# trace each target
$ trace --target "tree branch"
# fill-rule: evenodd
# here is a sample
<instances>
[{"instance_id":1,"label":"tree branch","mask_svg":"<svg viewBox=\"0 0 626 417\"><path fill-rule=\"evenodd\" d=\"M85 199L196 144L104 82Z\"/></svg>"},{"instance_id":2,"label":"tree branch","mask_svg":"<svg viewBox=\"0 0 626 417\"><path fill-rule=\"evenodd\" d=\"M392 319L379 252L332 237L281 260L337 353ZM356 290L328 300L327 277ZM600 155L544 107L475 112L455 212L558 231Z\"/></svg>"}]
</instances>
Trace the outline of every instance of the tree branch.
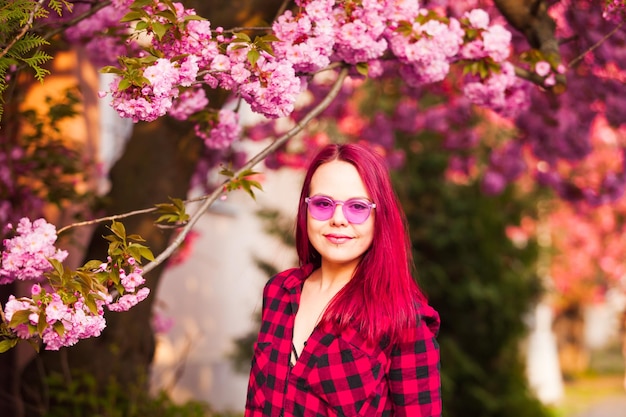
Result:
<instances>
[{"instance_id":1,"label":"tree branch","mask_svg":"<svg viewBox=\"0 0 626 417\"><path fill-rule=\"evenodd\" d=\"M591 52L599 47L603 43L616 33L624 24L622 21L621 23L599 40L593 45L588 49L582 53L568 64L568 68L574 67L577 63L581 61L587 53Z\"/></svg>"},{"instance_id":2,"label":"tree branch","mask_svg":"<svg viewBox=\"0 0 626 417\"><path fill-rule=\"evenodd\" d=\"M8 52L21 38L25 36L29 29L33 26L34 18L38 10L41 9L42 5L45 0L39 0L31 12L29 16L28 20L21 30L7 45L0 53L0 58L4 57Z\"/></svg>"},{"instance_id":3,"label":"tree branch","mask_svg":"<svg viewBox=\"0 0 626 417\"><path fill-rule=\"evenodd\" d=\"M337 79L326 97L297 123L294 127L273 142L252 158L239 170L234 174L233 178L236 178L244 172L251 169L256 165L298 133L303 130L306 125L328 107L337 95L348 73L348 68L344 67L339 73ZM171 256L176 249L181 245L187 235L199 219L206 211L218 198L222 192L222 188L218 187L215 191L205 197L206 199L197 211L193 214L188 222L170 245L153 261L148 264L143 268L143 272L147 273L156 267L162 262ZM232 180L228 180L223 183L226 184Z\"/></svg>"}]
</instances>

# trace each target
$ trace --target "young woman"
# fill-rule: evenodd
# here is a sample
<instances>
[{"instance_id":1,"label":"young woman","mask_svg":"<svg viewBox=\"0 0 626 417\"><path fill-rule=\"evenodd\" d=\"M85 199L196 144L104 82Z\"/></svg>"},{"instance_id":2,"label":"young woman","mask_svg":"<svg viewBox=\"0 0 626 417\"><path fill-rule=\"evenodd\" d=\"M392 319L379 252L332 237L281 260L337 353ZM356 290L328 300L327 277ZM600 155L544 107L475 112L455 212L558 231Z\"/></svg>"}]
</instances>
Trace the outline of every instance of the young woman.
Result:
<instances>
[{"instance_id":1,"label":"young woman","mask_svg":"<svg viewBox=\"0 0 626 417\"><path fill-rule=\"evenodd\" d=\"M435 338L439 327L439 315L428 304L411 275L411 254L404 215L398 203L383 159L369 148L353 144L325 146L313 160L306 174L300 198L296 229L296 246L301 266L278 274L268 281L263 294L262 324L254 350L245 413L245 417L313 417L390 416L441 417L441 402L438 346Z\"/></svg>"}]
</instances>

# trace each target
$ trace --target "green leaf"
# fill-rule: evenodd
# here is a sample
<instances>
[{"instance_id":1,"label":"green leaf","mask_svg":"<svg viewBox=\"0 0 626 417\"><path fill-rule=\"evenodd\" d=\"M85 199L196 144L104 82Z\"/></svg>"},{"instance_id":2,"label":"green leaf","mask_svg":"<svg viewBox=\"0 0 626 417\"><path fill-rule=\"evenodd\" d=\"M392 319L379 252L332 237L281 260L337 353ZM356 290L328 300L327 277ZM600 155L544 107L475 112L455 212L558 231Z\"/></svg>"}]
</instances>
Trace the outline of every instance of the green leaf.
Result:
<instances>
[{"instance_id":1,"label":"green leaf","mask_svg":"<svg viewBox=\"0 0 626 417\"><path fill-rule=\"evenodd\" d=\"M96 303L94 299L90 296L85 298L85 306L86 304L92 314L97 315L98 315L98 308Z\"/></svg>"},{"instance_id":2,"label":"green leaf","mask_svg":"<svg viewBox=\"0 0 626 417\"><path fill-rule=\"evenodd\" d=\"M17 338L13 339L4 339L0 341L0 353L4 353L11 349L15 347L19 341L19 340L20 339Z\"/></svg>"},{"instance_id":3,"label":"green leaf","mask_svg":"<svg viewBox=\"0 0 626 417\"><path fill-rule=\"evenodd\" d=\"M139 10L144 8L145 7L150 6L154 4L154 0L136 0L131 4L130 8L133 10Z\"/></svg>"},{"instance_id":4,"label":"green leaf","mask_svg":"<svg viewBox=\"0 0 626 417\"><path fill-rule=\"evenodd\" d=\"M9 327L14 328L20 325L21 324L25 324L29 322L29 317L32 311L28 310L20 310L15 312L14 313L11 318L9 325Z\"/></svg>"},{"instance_id":5,"label":"green leaf","mask_svg":"<svg viewBox=\"0 0 626 417\"><path fill-rule=\"evenodd\" d=\"M152 252L149 248L142 245L140 248L140 253L142 257L150 261L154 261L156 259L155 258Z\"/></svg>"},{"instance_id":6,"label":"green leaf","mask_svg":"<svg viewBox=\"0 0 626 417\"><path fill-rule=\"evenodd\" d=\"M227 168L223 168L219 173L222 175L226 176L230 178L231 178L234 176L234 172L231 170Z\"/></svg>"},{"instance_id":7,"label":"green leaf","mask_svg":"<svg viewBox=\"0 0 626 417\"><path fill-rule=\"evenodd\" d=\"M234 33L234 38L232 42L243 42L250 43L252 42L250 37L247 34L239 32L240 33Z\"/></svg>"},{"instance_id":8,"label":"green leaf","mask_svg":"<svg viewBox=\"0 0 626 417\"><path fill-rule=\"evenodd\" d=\"M124 78L119 82L118 87L118 89L121 91L125 90L133 85L131 83L128 79Z\"/></svg>"},{"instance_id":9,"label":"green leaf","mask_svg":"<svg viewBox=\"0 0 626 417\"><path fill-rule=\"evenodd\" d=\"M269 34L262 36L260 39L264 41L265 42L273 42L280 41L280 39L273 34Z\"/></svg>"},{"instance_id":10,"label":"green leaf","mask_svg":"<svg viewBox=\"0 0 626 417\"><path fill-rule=\"evenodd\" d=\"M254 65L255 67L256 63L260 57L260 54L258 50L256 49L252 49L248 51L247 56L248 60L253 67Z\"/></svg>"},{"instance_id":11,"label":"green leaf","mask_svg":"<svg viewBox=\"0 0 626 417\"><path fill-rule=\"evenodd\" d=\"M207 20L203 17L198 15L188 15L183 18L183 19L185 22L191 20Z\"/></svg>"},{"instance_id":12,"label":"green leaf","mask_svg":"<svg viewBox=\"0 0 626 417\"><path fill-rule=\"evenodd\" d=\"M147 29L148 27L148 22L141 20L143 21L139 21L135 26L135 30L138 31L143 31Z\"/></svg>"},{"instance_id":13,"label":"green leaf","mask_svg":"<svg viewBox=\"0 0 626 417\"><path fill-rule=\"evenodd\" d=\"M124 240L126 239L126 231L124 226L123 223L119 222L113 221L110 227L109 227L112 232L121 239Z\"/></svg>"},{"instance_id":14,"label":"green leaf","mask_svg":"<svg viewBox=\"0 0 626 417\"><path fill-rule=\"evenodd\" d=\"M127 236L127 239L130 240L138 242L145 242L146 240L141 236L137 234L132 234Z\"/></svg>"},{"instance_id":15,"label":"green leaf","mask_svg":"<svg viewBox=\"0 0 626 417\"><path fill-rule=\"evenodd\" d=\"M176 23L178 19L175 13L174 13L170 10L165 10L163 11L157 12L156 15L164 18L170 22L171 23Z\"/></svg>"},{"instance_id":16,"label":"green leaf","mask_svg":"<svg viewBox=\"0 0 626 417\"><path fill-rule=\"evenodd\" d=\"M54 271L59 275L62 276L64 272L64 268L62 263L56 259L50 258L48 260L53 267Z\"/></svg>"},{"instance_id":17,"label":"green leaf","mask_svg":"<svg viewBox=\"0 0 626 417\"><path fill-rule=\"evenodd\" d=\"M143 17L147 17L147 15L145 11L141 10L136 10L128 13L120 19L120 22L124 23L125 22L129 22L137 20L141 20Z\"/></svg>"},{"instance_id":18,"label":"green leaf","mask_svg":"<svg viewBox=\"0 0 626 417\"><path fill-rule=\"evenodd\" d=\"M43 331L49 326L47 325L45 311L41 311L38 318L37 329L38 334L42 335Z\"/></svg>"},{"instance_id":19,"label":"green leaf","mask_svg":"<svg viewBox=\"0 0 626 417\"><path fill-rule=\"evenodd\" d=\"M141 263L142 258L150 260L154 260L154 256L148 247L138 244L134 243L128 246L128 253L134 258Z\"/></svg>"},{"instance_id":20,"label":"green leaf","mask_svg":"<svg viewBox=\"0 0 626 417\"><path fill-rule=\"evenodd\" d=\"M163 24L159 22L152 22L152 23L151 27L158 39L161 40L165 34L171 26L171 25L167 24Z\"/></svg>"},{"instance_id":21,"label":"green leaf","mask_svg":"<svg viewBox=\"0 0 626 417\"><path fill-rule=\"evenodd\" d=\"M356 69L358 73L362 75L367 77L368 76L369 68L368 64L366 63L361 62L356 64Z\"/></svg>"},{"instance_id":22,"label":"green leaf","mask_svg":"<svg viewBox=\"0 0 626 417\"><path fill-rule=\"evenodd\" d=\"M270 43L264 42L260 42L256 43L255 41L256 46L260 49L273 56L274 56L274 52L272 47Z\"/></svg>"},{"instance_id":23,"label":"green leaf","mask_svg":"<svg viewBox=\"0 0 626 417\"><path fill-rule=\"evenodd\" d=\"M86 262L81 269L89 271L97 270L103 262L98 260L89 260L91 261Z\"/></svg>"},{"instance_id":24,"label":"green leaf","mask_svg":"<svg viewBox=\"0 0 626 417\"><path fill-rule=\"evenodd\" d=\"M61 322L57 321L52 325L54 330L59 336L63 336L65 332L65 328L63 324Z\"/></svg>"}]
</instances>

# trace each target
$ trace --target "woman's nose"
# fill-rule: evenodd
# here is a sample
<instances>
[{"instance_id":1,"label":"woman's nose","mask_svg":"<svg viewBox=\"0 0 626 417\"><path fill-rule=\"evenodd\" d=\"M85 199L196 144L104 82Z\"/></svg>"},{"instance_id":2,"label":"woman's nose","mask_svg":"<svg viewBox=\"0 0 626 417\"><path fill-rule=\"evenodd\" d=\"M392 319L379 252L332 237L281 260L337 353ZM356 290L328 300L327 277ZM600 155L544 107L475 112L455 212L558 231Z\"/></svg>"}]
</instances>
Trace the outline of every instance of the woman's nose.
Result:
<instances>
[{"instance_id":1,"label":"woman's nose","mask_svg":"<svg viewBox=\"0 0 626 417\"><path fill-rule=\"evenodd\" d=\"M346 218L343 211L343 203L336 203L336 204L333 215L331 218L331 222L336 225L346 225L349 223Z\"/></svg>"}]
</instances>

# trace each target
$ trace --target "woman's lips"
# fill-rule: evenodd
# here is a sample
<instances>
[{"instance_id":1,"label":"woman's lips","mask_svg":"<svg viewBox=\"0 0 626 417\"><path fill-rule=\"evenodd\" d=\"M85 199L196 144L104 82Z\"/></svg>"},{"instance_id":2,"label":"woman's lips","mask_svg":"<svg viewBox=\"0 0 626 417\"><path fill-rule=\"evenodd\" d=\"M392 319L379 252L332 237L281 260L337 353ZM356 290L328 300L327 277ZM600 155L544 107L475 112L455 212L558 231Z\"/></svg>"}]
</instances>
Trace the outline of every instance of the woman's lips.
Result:
<instances>
[{"instance_id":1,"label":"woman's lips","mask_svg":"<svg viewBox=\"0 0 626 417\"><path fill-rule=\"evenodd\" d=\"M336 244L336 245L344 243L352 239L351 237L343 235L330 234L326 235L325 234L326 239L332 243L332 244Z\"/></svg>"}]
</instances>

